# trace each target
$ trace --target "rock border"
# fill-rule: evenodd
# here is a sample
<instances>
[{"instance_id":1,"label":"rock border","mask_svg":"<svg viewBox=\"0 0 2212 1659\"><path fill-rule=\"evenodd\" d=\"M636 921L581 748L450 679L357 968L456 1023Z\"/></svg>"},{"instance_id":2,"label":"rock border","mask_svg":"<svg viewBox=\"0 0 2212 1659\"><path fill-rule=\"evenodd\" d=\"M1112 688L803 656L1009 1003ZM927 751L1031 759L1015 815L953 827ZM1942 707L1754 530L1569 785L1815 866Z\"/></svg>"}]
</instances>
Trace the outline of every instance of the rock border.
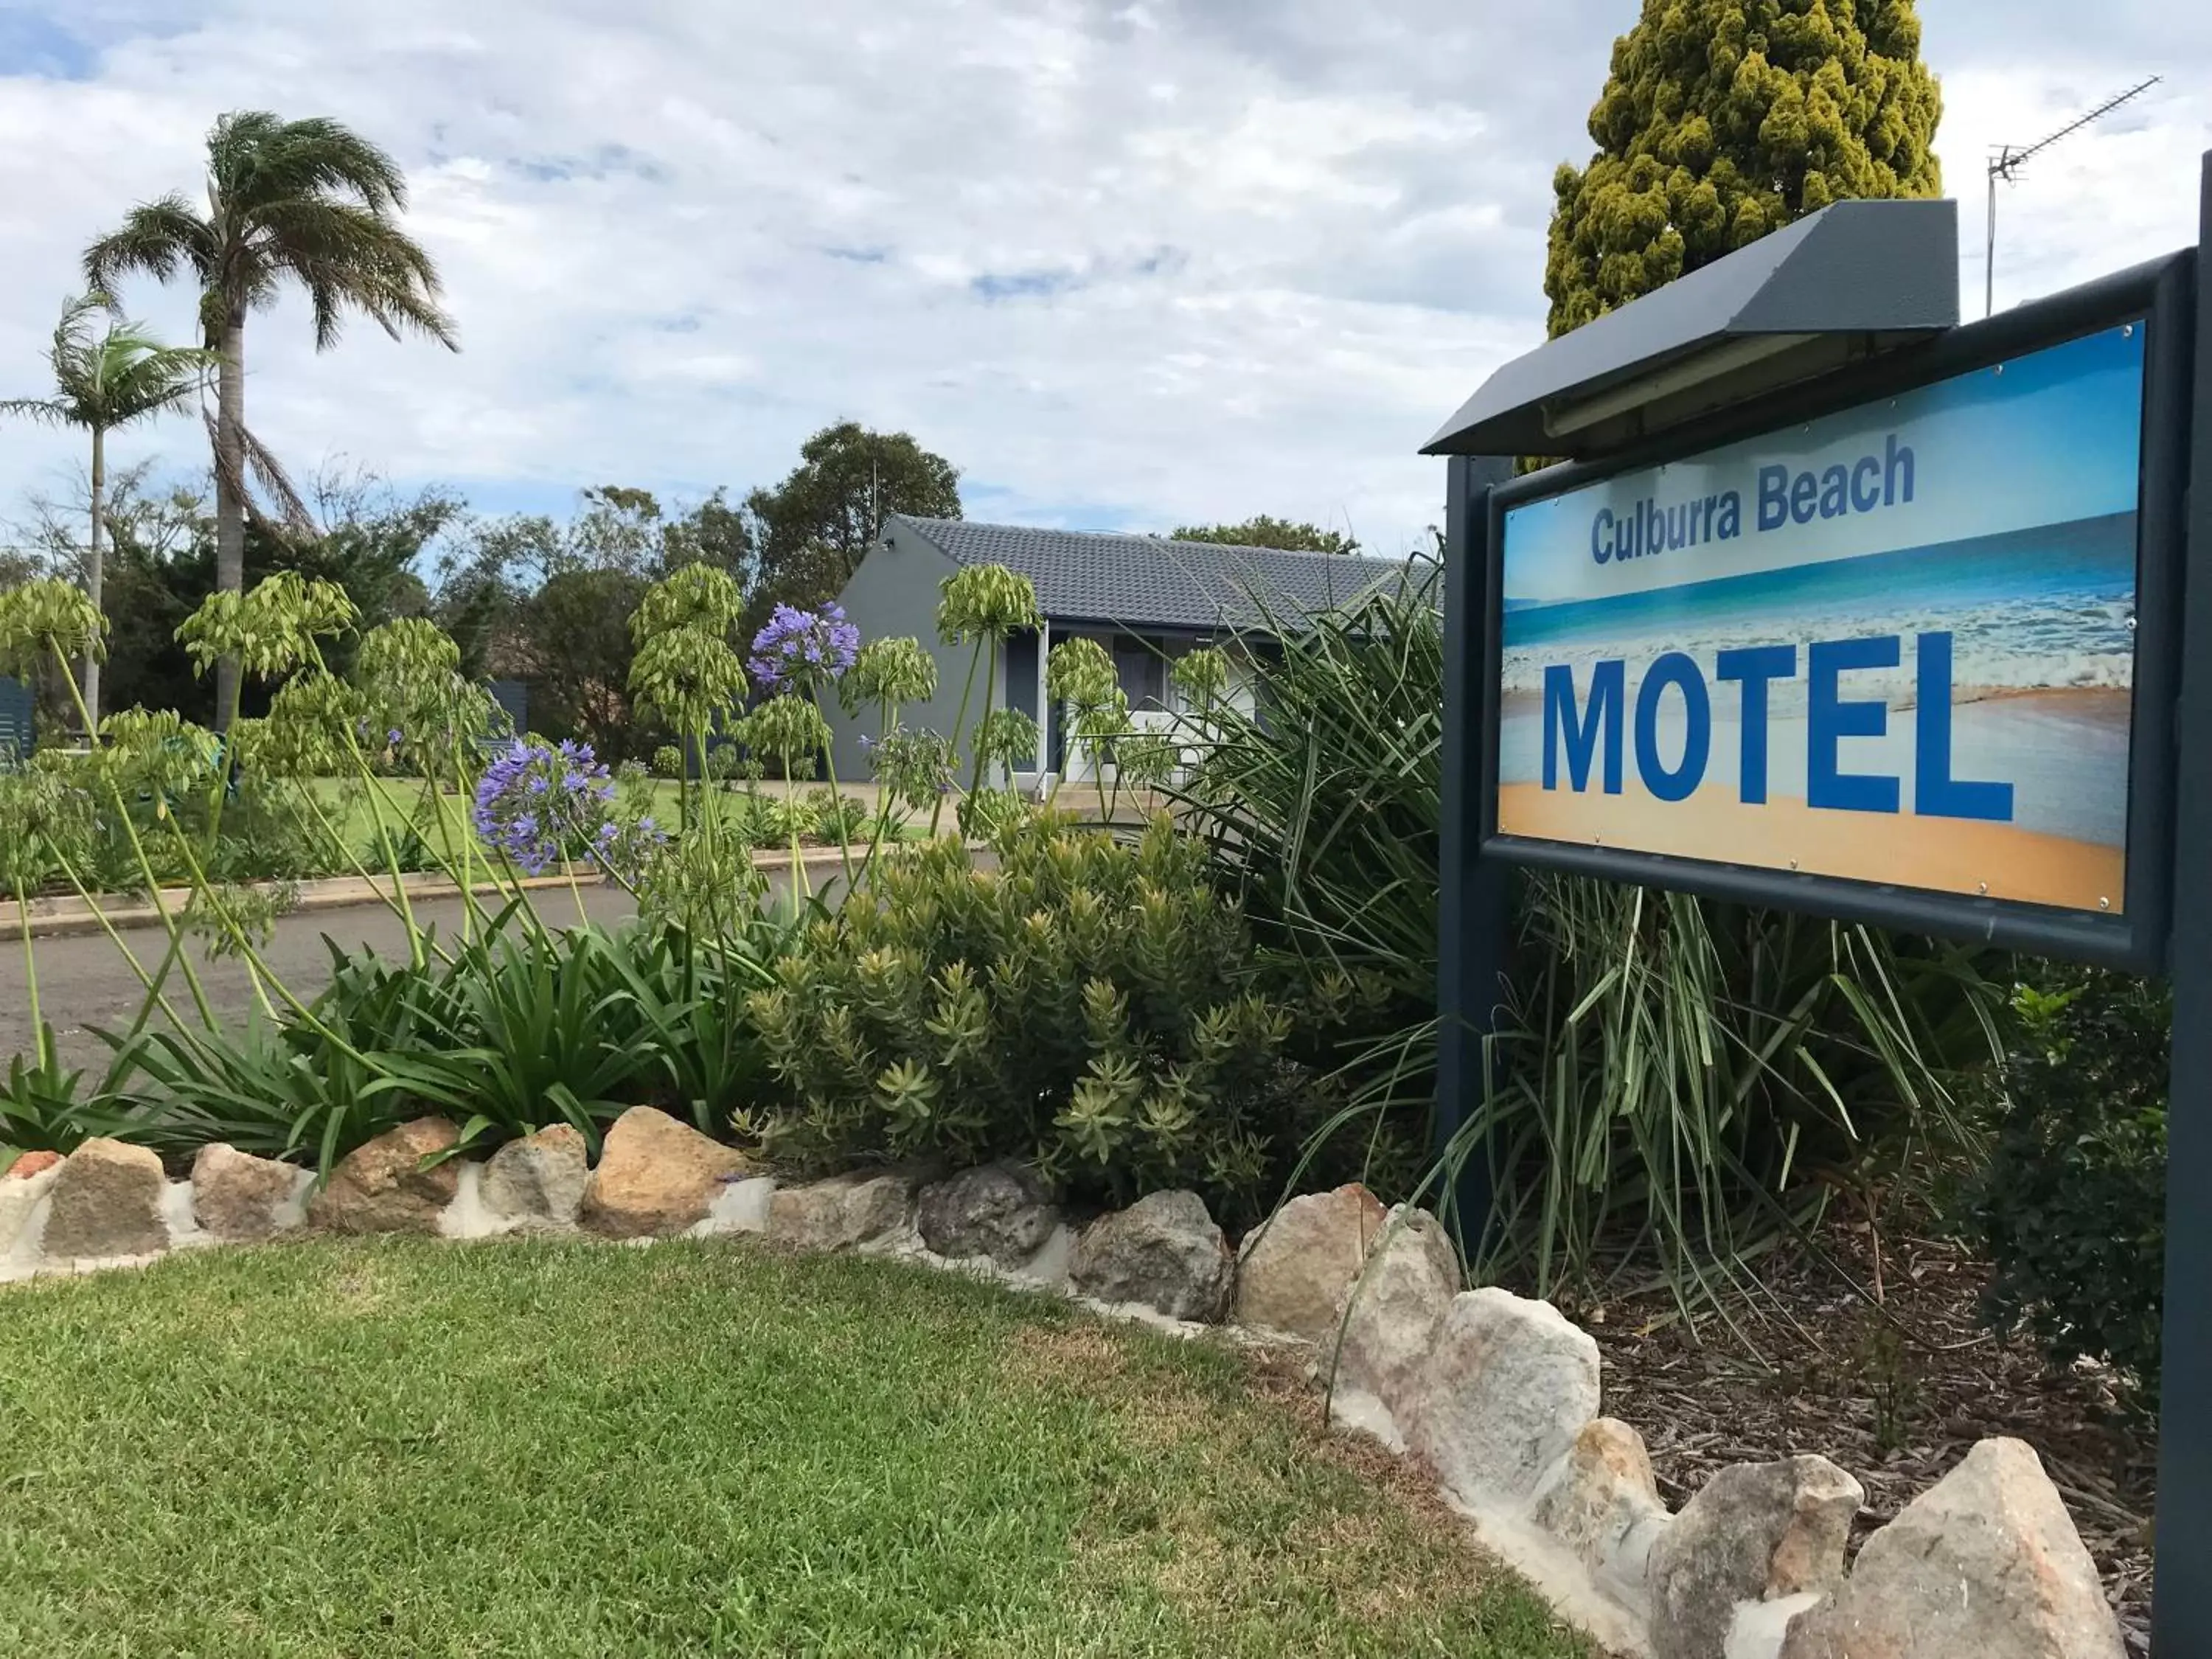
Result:
<instances>
[{"instance_id":1,"label":"rock border","mask_svg":"<svg viewBox=\"0 0 2212 1659\"><path fill-rule=\"evenodd\" d=\"M1988 1439L1868 1540L1847 1571L1844 1547L1863 1492L1848 1473L1816 1455L1722 1469L1675 1514L1658 1497L1642 1437L1603 1415L1597 1345L1552 1306L1493 1286L1463 1288L1458 1256L1426 1211L1383 1208L1358 1185L1292 1199L1233 1250L1194 1193L1158 1192L1074 1229L1032 1171L1005 1164L954 1172L912 1164L790 1185L675 1117L637 1106L611 1126L596 1167L574 1129L551 1127L478 1161L453 1156L459 1133L446 1119L420 1118L355 1150L319 1188L307 1171L216 1146L200 1149L190 1177L169 1181L145 1149L95 1138L62 1161L32 1154L0 1176L0 1282L145 1264L174 1250L322 1232L598 1237L646 1246L662 1237L755 1235L787 1249L891 1256L1048 1293L1187 1336L1210 1331L1306 1352L1334 1423L1420 1460L1480 1540L1547 1594L1559 1613L1617 1652L1672 1659L2123 1659L2122 1638L2087 1552L2033 1450L2018 1440ZM927 1240L977 1251L946 1256Z\"/></svg>"}]
</instances>

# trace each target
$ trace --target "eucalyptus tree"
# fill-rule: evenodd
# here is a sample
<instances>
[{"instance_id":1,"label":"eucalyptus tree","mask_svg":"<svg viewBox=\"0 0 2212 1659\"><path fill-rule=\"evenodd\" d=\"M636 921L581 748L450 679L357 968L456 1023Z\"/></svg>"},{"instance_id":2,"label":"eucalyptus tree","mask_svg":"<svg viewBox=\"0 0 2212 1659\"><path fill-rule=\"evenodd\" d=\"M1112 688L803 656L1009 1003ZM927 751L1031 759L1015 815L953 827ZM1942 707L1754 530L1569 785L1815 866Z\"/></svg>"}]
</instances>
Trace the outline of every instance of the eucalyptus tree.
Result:
<instances>
[{"instance_id":1,"label":"eucalyptus tree","mask_svg":"<svg viewBox=\"0 0 2212 1659\"><path fill-rule=\"evenodd\" d=\"M177 192L132 208L119 228L87 249L84 267L94 286L109 289L126 272L139 271L165 281L181 272L198 283L204 343L219 354L217 412L211 427L217 490L217 587L225 592L242 592L249 471L296 518L305 514L270 453L252 434L245 418L245 328L249 313L272 306L290 283L297 283L310 301L318 350L333 346L349 311L366 316L395 338L410 330L457 350L453 321L436 304L441 282L432 258L396 222L405 204L404 176L386 152L330 118L287 121L264 111L222 115L208 136L205 210ZM228 710L235 702L238 665L228 659L218 667L217 707Z\"/></svg>"},{"instance_id":2,"label":"eucalyptus tree","mask_svg":"<svg viewBox=\"0 0 2212 1659\"><path fill-rule=\"evenodd\" d=\"M56 390L51 398L0 400L0 413L82 428L90 434L89 538L85 591L95 611L101 607L104 569L106 434L182 406L203 387L217 356L203 349L164 346L142 326L112 316L109 296L97 291L66 301L47 354ZM96 727L100 714L100 658L89 652L83 660L82 688L89 720Z\"/></svg>"}]
</instances>

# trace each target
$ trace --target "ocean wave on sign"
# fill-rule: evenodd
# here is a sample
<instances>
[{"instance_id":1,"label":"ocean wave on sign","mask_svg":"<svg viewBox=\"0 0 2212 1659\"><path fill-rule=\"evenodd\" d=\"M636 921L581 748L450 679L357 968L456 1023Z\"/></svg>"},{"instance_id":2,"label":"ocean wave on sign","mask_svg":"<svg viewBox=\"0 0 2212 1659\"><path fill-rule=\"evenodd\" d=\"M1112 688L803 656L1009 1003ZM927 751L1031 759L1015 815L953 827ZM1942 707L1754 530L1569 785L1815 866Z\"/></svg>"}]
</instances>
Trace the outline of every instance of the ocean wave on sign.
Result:
<instances>
[{"instance_id":1,"label":"ocean wave on sign","mask_svg":"<svg viewBox=\"0 0 2212 1659\"><path fill-rule=\"evenodd\" d=\"M2045 596L2004 601L1964 614L1946 607L1902 606L1887 616L1855 617L1847 634L1825 617L1778 627L1772 617L1735 620L1692 613L1669 621L1671 624L1606 638L1553 641L1529 647L1509 647L1502 654L1502 688L1508 695L1540 693L1546 667L1565 664L1572 670L1577 689L1586 690L1597 662L1626 659L1633 683L1653 659L1671 650L1687 653L1711 677L1717 653L1733 648L1782 643L1798 647L1798 675L1769 686L1773 712L1784 714L1803 705L1808 647L1816 641L1899 635L1901 661L1896 669L1849 670L1847 683L1852 697L1881 696L1894 707L1910 706L1917 689L1917 635L1925 632L1952 634L1954 698L2042 690L2127 690L2132 686L2135 640L2131 609L2123 601L2082 598L2059 602Z\"/></svg>"}]
</instances>

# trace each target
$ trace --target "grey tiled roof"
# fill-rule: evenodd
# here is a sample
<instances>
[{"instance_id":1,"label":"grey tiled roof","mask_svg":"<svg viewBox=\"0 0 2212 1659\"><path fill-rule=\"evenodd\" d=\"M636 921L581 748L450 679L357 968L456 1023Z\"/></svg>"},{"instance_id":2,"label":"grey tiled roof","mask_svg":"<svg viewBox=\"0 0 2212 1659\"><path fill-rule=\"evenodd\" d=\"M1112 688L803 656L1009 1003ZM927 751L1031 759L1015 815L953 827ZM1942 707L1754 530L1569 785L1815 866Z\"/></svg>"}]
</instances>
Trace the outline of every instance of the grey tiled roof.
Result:
<instances>
[{"instance_id":1,"label":"grey tiled roof","mask_svg":"<svg viewBox=\"0 0 2212 1659\"><path fill-rule=\"evenodd\" d=\"M1062 531L894 515L884 526L888 533L904 530L925 538L963 566L1000 563L1030 578L1048 621L1112 623L1130 628L1193 629L1285 627L1311 614L1348 604L1404 567L1393 560L1164 539L1140 535Z\"/></svg>"}]
</instances>

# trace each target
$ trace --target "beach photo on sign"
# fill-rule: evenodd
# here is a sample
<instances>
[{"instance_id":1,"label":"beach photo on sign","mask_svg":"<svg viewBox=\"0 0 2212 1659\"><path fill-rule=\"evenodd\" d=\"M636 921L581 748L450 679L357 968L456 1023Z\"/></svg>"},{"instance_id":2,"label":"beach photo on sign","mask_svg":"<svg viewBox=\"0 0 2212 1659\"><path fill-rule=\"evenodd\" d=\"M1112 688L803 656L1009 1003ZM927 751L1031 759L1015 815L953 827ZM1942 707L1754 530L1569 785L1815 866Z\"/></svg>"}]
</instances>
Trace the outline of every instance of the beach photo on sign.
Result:
<instances>
[{"instance_id":1,"label":"beach photo on sign","mask_svg":"<svg viewBox=\"0 0 2212 1659\"><path fill-rule=\"evenodd\" d=\"M1498 830L1500 834L2117 914L2123 908L2134 650L2143 331L2140 324L2094 335L1770 435L1514 507L1504 516Z\"/></svg>"}]
</instances>

